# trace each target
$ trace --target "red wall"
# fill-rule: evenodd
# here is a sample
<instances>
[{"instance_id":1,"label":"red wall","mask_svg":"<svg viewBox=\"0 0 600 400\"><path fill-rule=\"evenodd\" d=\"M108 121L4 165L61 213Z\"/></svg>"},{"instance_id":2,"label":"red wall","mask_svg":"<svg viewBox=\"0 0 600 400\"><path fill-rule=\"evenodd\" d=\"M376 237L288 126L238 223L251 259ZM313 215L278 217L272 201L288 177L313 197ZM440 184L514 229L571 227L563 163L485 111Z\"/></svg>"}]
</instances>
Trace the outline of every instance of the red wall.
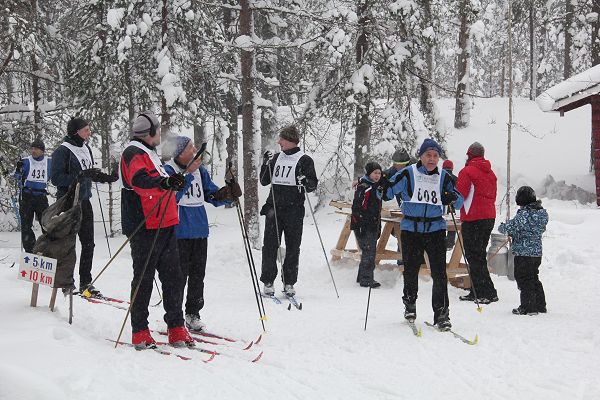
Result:
<instances>
[{"instance_id":1,"label":"red wall","mask_svg":"<svg viewBox=\"0 0 600 400\"><path fill-rule=\"evenodd\" d=\"M592 145L595 174L596 189L597 203L600 207L600 96L596 95L591 97L592 115Z\"/></svg>"}]
</instances>

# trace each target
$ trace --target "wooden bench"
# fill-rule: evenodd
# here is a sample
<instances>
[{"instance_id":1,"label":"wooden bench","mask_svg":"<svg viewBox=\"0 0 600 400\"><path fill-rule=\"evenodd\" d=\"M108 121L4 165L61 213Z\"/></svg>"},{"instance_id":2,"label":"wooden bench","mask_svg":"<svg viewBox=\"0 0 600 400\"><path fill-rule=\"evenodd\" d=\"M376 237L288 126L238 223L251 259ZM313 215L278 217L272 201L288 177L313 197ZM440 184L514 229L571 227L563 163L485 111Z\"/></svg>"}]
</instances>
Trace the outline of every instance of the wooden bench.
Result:
<instances>
[{"instance_id":1,"label":"wooden bench","mask_svg":"<svg viewBox=\"0 0 600 400\"><path fill-rule=\"evenodd\" d=\"M375 263L377 267L396 268L403 269L403 266L395 264L379 264L383 260L402 260L400 232L400 223L403 219L403 215L399 209L387 208L383 208L381 212L382 231L377 243ZM448 231L457 231L457 239L451 255L450 260L447 264L447 274L449 282L455 287L466 288L470 288L470 281L465 264L461 262L462 254L458 240L462 241L461 226L460 220L456 219L456 229L451 219L448 221ZM350 228L351 203L333 200L328 204L339 209L335 213L346 215L346 219L335 248L330 251L332 257L332 261L336 261L346 258L352 259L360 261L361 254L359 249L350 249L346 248L349 239L352 232ZM395 232L398 243L399 251L394 250L390 250L386 248L392 232ZM420 274L426 275L430 275L429 263L426 252L424 256L426 263L421 266Z\"/></svg>"}]
</instances>

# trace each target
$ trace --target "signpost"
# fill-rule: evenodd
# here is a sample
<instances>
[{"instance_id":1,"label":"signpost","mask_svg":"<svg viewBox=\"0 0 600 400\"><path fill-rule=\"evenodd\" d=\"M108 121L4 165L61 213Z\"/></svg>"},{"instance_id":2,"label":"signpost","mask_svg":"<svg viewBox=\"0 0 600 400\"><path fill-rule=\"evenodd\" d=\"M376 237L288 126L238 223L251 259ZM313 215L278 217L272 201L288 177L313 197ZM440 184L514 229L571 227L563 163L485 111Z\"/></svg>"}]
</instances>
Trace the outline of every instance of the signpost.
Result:
<instances>
[{"instance_id":1,"label":"signpost","mask_svg":"<svg viewBox=\"0 0 600 400\"><path fill-rule=\"evenodd\" d=\"M54 287L54 283L57 264L57 260L52 258L25 252L21 253L20 266L18 275L18 279L28 281L33 283L31 301L30 305L36 308L39 285L45 285L50 287ZM55 294L53 291L53 298Z\"/></svg>"}]
</instances>

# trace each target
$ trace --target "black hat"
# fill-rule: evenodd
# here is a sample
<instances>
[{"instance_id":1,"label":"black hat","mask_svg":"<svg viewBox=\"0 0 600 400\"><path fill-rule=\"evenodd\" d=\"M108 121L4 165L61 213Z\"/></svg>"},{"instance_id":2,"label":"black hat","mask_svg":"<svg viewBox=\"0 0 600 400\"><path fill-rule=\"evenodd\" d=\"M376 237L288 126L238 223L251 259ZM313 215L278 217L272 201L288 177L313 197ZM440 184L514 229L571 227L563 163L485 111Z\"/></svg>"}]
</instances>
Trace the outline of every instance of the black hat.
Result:
<instances>
[{"instance_id":1,"label":"black hat","mask_svg":"<svg viewBox=\"0 0 600 400\"><path fill-rule=\"evenodd\" d=\"M286 127L285 127L280 131L279 136L284 139L294 143L298 144L300 140L300 136L298 131L295 125L291 125Z\"/></svg>"},{"instance_id":2,"label":"black hat","mask_svg":"<svg viewBox=\"0 0 600 400\"><path fill-rule=\"evenodd\" d=\"M368 162L365 166L365 171L367 176L371 174L374 171L378 169L382 172L382 168L380 164L376 162Z\"/></svg>"},{"instance_id":3,"label":"black hat","mask_svg":"<svg viewBox=\"0 0 600 400\"><path fill-rule=\"evenodd\" d=\"M78 117L72 117L70 121L68 122L67 127L67 135L72 136L76 135L79 130L89 125L87 121L82 118Z\"/></svg>"},{"instance_id":4,"label":"black hat","mask_svg":"<svg viewBox=\"0 0 600 400\"><path fill-rule=\"evenodd\" d=\"M410 158L409 153L402 149L398 149L400 150L396 150L392 156L392 162L396 164L407 164L410 162Z\"/></svg>"},{"instance_id":5,"label":"black hat","mask_svg":"<svg viewBox=\"0 0 600 400\"><path fill-rule=\"evenodd\" d=\"M532 203L536 201L536 195L534 189L528 186L523 186L518 189L515 200L517 205L522 206Z\"/></svg>"},{"instance_id":6,"label":"black hat","mask_svg":"<svg viewBox=\"0 0 600 400\"><path fill-rule=\"evenodd\" d=\"M473 142L469 147L467 151L468 158L481 157L485 156L485 150L483 146L483 145L478 142Z\"/></svg>"},{"instance_id":7,"label":"black hat","mask_svg":"<svg viewBox=\"0 0 600 400\"><path fill-rule=\"evenodd\" d=\"M33 148L37 148L43 151L45 151L45 145L43 141L39 138L35 138L31 144L32 149Z\"/></svg>"}]
</instances>

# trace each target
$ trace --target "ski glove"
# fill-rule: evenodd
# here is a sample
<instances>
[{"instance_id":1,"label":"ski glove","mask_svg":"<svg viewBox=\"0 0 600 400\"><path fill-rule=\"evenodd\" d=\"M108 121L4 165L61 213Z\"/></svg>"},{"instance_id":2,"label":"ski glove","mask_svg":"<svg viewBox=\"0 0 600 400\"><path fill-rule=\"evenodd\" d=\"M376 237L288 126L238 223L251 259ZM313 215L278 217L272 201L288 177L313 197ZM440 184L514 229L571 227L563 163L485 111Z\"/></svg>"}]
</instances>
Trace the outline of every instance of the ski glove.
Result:
<instances>
[{"instance_id":1,"label":"ski glove","mask_svg":"<svg viewBox=\"0 0 600 400\"><path fill-rule=\"evenodd\" d=\"M237 182L233 181L228 181L230 182L226 182L227 187L231 188L230 189L231 196L234 198L230 200L236 199L242 196L242 191L240 186Z\"/></svg>"},{"instance_id":2,"label":"ski glove","mask_svg":"<svg viewBox=\"0 0 600 400\"><path fill-rule=\"evenodd\" d=\"M166 190L178 191L182 189L185 184L185 180L184 176L180 173L176 173L168 177L163 178L160 182L160 187Z\"/></svg>"},{"instance_id":3,"label":"ski glove","mask_svg":"<svg viewBox=\"0 0 600 400\"><path fill-rule=\"evenodd\" d=\"M444 205L450 205L454 203L458 198L458 197L455 192L451 191L453 192L444 191L441 197L442 203Z\"/></svg>"},{"instance_id":4,"label":"ski glove","mask_svg":"<svg viewBox=\"0 0 600 400\"><path fill-rule=\"evenodd\" d=\"M234 198L232 194L232 190L230 186L224 186L212 195L212 198L216 201L225 201L229 200L230 201L234 200Z\"/></svg>"},{"instance_id":5,"label":"ski glove","mask_svg":"<svg viewBox=\"0 0 600 400\"><path fill-rule=\"evenodd\" d=\"M263 164L265 165L269 163L273 158L274 154L272 151L268 150L264 153L263 158Z\"/></svg>"},{"instance_id":6,"label":"ski glove","mask_svg":"<svg viewBox=\"0 0 600 400\"><path fill-rule=\"evenodd\" d=\"M100 169L96 168L92 168L81 171L80 176L90 178L93 182L102 183L111 183L117 181L119 178L117 172L110 175L103 173Z\"/></svg>"}]
</instances>

